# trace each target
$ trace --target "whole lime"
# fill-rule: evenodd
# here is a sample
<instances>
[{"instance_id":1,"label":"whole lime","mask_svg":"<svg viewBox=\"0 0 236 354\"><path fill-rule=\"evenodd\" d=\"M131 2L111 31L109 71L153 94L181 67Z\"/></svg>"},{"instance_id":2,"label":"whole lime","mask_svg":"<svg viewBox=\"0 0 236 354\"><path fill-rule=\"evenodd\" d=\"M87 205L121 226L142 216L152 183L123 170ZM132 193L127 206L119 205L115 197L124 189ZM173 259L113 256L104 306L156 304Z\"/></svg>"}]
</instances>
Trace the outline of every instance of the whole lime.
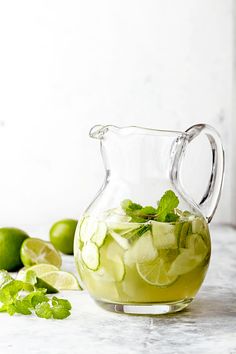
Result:
<instances>
[{"instance_id":1,"label":"whole lime","mask_svg":"<svg viewBox=\"0 0 236 354\"><path fill-rule=\"evenodd\" d=\"M0 228L0 269L4 269L8 271L15 271L19 269L23 266L20 256L20 252L21 246L24 240L29 237L25 232L19 229L15 228Z\"/></svg>"},{"instance_id":2,"label":"whole lime","mask_svg":"<svg viewBox=\"0 0 236 354\"><path fill-rule=\"evenodd\" d=\"M73 250L74 236L76 228L78 221L73 219L65 219L59 221L54 224L53 225L50 230L50 240L54 247L61 251L62 253L67 254L73 254Z\"/></svg>"}]
</instances>

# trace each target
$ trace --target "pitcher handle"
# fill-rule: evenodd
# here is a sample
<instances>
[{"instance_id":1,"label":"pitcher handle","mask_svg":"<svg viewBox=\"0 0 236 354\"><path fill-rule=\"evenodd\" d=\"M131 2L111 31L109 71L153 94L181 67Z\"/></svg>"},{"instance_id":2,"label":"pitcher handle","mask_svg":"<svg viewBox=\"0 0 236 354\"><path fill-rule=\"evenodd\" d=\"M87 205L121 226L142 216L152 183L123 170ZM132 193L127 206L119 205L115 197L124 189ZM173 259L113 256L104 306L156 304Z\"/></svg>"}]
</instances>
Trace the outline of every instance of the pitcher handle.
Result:
<instances>
[{"instance_id":1,"label":"pitcher handle","mask_svg":"<svg viewBox=\"0 0 236 354\"><path fill-rule=\"evenodd\" d=\"M208 222L211 222L219 202L221 192L223 183L224 173L225 160L224 156L224 152L220 137L216 130L212 126L205 124L196 124L191 127L185 131L184 139L187 146L194 139L202 133L206 135L209 141L211 147L212 157L212 167L209 182L205 192L199 204L198 203L200 209L205 216ZM176 187L182 195L186 195L179 179L179 174L183 153L185 149L182 143L180 144L176 143L176 145L173 163L171 173L172 180Z\"/></svg>"}]
</instances>

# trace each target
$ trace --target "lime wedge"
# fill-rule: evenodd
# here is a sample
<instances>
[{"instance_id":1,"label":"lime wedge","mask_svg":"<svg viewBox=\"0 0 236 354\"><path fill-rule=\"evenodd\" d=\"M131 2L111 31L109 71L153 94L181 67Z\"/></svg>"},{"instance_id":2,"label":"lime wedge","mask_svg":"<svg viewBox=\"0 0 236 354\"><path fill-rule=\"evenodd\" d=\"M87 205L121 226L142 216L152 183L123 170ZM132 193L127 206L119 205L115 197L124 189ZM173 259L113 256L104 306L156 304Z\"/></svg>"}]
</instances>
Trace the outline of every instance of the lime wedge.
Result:
<instances>
[{"instance_id":1,"label":"lime wedge","mask_svg":"<svg viewBox=\"0 0 236 354\"><path fill-rule=\"evenodd\" d=\"M39 264L29 267L25 267L21 269L18 273L17 278L18 280L27 281L27 275L30 271L34 271L34 272L37 277L41 277L44 274L52 271L56 271L60 269L55 266L50 264L45 264L41 263L43 264Z\"/></svg>"},{"instance_id":2,"label":"lime wedge","mask_svg":"<svg viewBox=\"0 0 236 354\"><path fill-rule=\"evenodd\" d=\"M94 271L98 269L100 260L99 259L99 252L98 248L95 244L91 242L87 242L83 247L81 252L81 256L83 261L87 268Z\"/></svg>"},{"instance_id":3,"label":"lime wedge","mask_svg":"<svg viewBox=\"0 0 236 354\"><path fill-rule=\"evenodd\" d=\"M171 285L178 279L178 275L170 275L169 272L170 264L166 259L159 257L156 258L156 259L151 262L139 263L136 264L137 270L142 279L149 284L154 285L158 287L167 287Z\"/></svg>"},{"instance_id":4,"label":"lime wedge","mask_svg":"<svg viewBox=\"0 0 236 354\"><path fill-rule=\"evenodd\" d=\"M71 273L70 273L63 271L52 271L45 274L43 274L39 280L45 282L54 288L60 290L79 290L81 289L77 280L75 276Z\"/></svg>"},{"instance_id":5,"label":"lime wedge","mask_svg":"<svg viewBox=\"0 0 236 354\"><path fill-rule=\"evenodd\" d=\"M23 243L21 249L21 259L22 261L25 266L31 266L36 264L45 263L51 264L59 268L60 268L62 262L60 254L58 252L51 243L35 238L27 238Z\"/></svg>"},{"instance_id":6,"label":"lime wedge","mask_svg":"<svg viewBox=\"0 0 236 354\"><path fill-rule=\"evenodd\" d=\"M103 222L98 222L97 228L95 232L91 238L91 242L92 241L99 247L101 247L103 244L105 240L107 233L107 228L105 223Z\"/></svg>"},{"instance_id":7,"label":"lime wedge","mask_svg":"<svg viewBox=\"0 0 236 354\"><path fill-rule=\"evenodd\" d=\"M37 278L37 282L35 284L36 287L39 288L44 288L46 289L48 294L58 293L60 291L48 283L43 280L39 278Z\"/></svg>"},{"instance_id":8,"label":"lime wedge","mask_svg":"<svg viewBox=\"0 0 236 354\"><path fill-rule=\"evenodd\" d=\"M152 236L150 231L147 231L146 233L141 236L140 237L126 252L124 256L124 259L125 263L129 265L133 263L140 263L147 262L151 261L157 257L157 251L153 244L153 241Z\"/></svg>"}]
</instances>

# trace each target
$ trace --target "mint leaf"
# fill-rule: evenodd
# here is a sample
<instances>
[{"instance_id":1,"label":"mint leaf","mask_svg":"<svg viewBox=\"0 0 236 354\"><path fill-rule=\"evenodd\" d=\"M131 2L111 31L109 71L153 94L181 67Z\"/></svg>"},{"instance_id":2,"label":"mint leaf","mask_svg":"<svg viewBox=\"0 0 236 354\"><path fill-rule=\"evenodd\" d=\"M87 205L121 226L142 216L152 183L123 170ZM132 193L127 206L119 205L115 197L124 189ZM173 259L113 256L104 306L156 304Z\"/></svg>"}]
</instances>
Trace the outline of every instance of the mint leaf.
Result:
<instances>
[{"instance_id":1,"label":"mint leaf","mask_svg":"<svg viewBox=\"0 0 236 354\"><path fill-rule=\"evenodd\" d=\"M25 315L30 315L31 313L30 309L29 308L31 307L29 303L28 302L24 300L24 298L20 300L17 300L14 302L15 312Z\"/></svg>"},{"instance_id":2,"label":"mint leaf","mask_svg":"<svg viewBox=\"0 0 236 354\"><path fill-rule=\"evenodd\" d=\"M11 316L15 314L16 313L16 309L14 304L8 304L10 305L6 306L6 310L5 311Z\"/></svg>"},{"instance_id":3,"label":"mint leaf","mask_svg":"<svg viewBox=\"0 0 236 354\"><path fill-rule=\"evenodd\" d=\"M45 292L41 290L37 290L37 291L32 292L25 296L24 301L27 301L30 307L33 308L34 308L39 304L43 302L48 302L49 300L49 298L43 293Z\"/></svg>"},{"instance_id":4,"label":"mint leaf","mask_svg":"<svg viewBox=\"0 0 236 354\"><path fill-rule=\"evenodd\" d=\"M48 302L43 302L38 304L37 304L35 309L35 313L38 317L48 319L52 318L52 310Z\"/></svg>"},{"instance_id":5,"label":"mint leaf","mask_svg":"<svg viewBox=\"0 0 236 354\"><path fill-rule=\"evenodd\" d=\"M68 309L61 305L56 305L54 306L53 306L52 310L52 314L54 319L64 319L68 317L69 315L70 317L70 313L69 309Z\"/></svg>"},{"instance_id":6,"label":"mint leaf","mask_svg":"<svg viewBox=\"0 0 236 354\"><path fill-rule=\"evenodd\" d=\"M64 307L65 309L70 310L72 309L70 308L72 308L70 303L69 301L65 299L61 299L54 296L53 295L52 301L52 305L55 306L59 305Z\"/></svg>"},{"instance_id":7,"label":"mint leaf","mask_svg":"<svg viewBox=\"0 0 236 354\"><path fill-rule=\"evenodd\" d=\"M124 200L123 200L121 204L122 209L127 213L128 216L128 213L133 211L136 210L142 209L142 206L136 203L133 203L131 200L128 199Z\"/></svg>"},{"instance_id":8,"label":"mint leaf","mask_svg":"<svg viewBox=\"0 0 236 354\"><path fill-rule=\"evenodd\" d=\"M157 212L157 220L163 222L165 221L167 214L172 213L173 213L175 208L177 208L178 204L179 204L179 200L178 198L173 191L169 190L165 192L165 193L160 200L158 205Z\"/></svg>"},{"instance_id":9,"label":"mint leaf","mask_svg":"<svg viewBox=\"0 0 236 354\"><path fill-rule=\"evenodd\" d=\"M169 213L166 215L165 222L174 222L178 220L179 219L179 215L176 214L172 212L170 213Z\"/></svg>"}]
</instances>

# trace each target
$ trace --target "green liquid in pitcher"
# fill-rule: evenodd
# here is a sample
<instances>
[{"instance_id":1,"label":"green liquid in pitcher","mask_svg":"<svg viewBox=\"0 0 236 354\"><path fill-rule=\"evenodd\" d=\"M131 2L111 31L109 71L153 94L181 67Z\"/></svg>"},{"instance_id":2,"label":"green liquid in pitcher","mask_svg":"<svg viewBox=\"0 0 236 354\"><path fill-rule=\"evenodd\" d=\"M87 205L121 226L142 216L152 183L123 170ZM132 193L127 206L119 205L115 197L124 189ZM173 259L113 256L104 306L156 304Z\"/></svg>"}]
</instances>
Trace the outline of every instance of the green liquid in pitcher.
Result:
<instances>
[{"instance_id":1,"label":"green liquid in pitcher","mask_svg":"<svg viewBox=\"0 0 236 354\"><path fill-rule=\"evenodd\" d=\"M210 257L210 238L207 224L204 218L187 212L181 212L175 209L163 218L159 214L159 218L166 221L158 221L158 217L153 208L149 207L142 208L137 204L131 203L141 208L130 206L131 211L117 208L108 211L97 217L85 215L81 221L76 233L75 242L75 253L76 265L82 281L89 292L96 299L102 301L122 304L139 303L157 303L176 302L186 299L193 299L204 279ZM132 210L140 211L132 214Z\"/></svg>"}]
</instances>

